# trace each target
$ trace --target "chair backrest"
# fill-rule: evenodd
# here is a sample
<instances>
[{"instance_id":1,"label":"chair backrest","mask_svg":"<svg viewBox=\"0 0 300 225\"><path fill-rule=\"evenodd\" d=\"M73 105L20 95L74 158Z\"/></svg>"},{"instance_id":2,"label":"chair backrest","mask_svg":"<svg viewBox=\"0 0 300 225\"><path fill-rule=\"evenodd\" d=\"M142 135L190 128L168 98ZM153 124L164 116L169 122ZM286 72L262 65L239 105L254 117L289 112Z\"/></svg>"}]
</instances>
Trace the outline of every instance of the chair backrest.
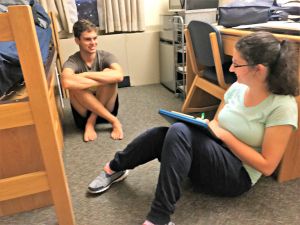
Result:
<instances>
[{"instance_id":1,"label":"chair backrest","mask_svg":"<svg viewBox=\"0 0 300 225\"><path fill-rule=\"evenodd\" d=\"M216 33L218 45L219 45L219 49L221 61L223 63L225 58L223 50L222 41L220 33L215 27L210 24L207 23L202 21L191 21L188 25L188 27L187 27L189 31L192 44L197 64L199 65L210 66L215 66L210 38L209 34L213 32Z\"/></svg>"}]
</instances>

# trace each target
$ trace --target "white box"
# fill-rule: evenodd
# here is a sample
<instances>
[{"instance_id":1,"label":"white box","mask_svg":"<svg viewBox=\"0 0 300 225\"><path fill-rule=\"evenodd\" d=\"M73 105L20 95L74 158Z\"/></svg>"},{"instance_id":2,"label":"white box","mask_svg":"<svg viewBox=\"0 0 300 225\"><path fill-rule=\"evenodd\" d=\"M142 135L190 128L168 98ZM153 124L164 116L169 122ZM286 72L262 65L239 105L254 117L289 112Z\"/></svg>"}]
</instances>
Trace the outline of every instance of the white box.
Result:
<instances>
[{"instance_id":1,"label":"white box","mask_svg":"<svg viewBox=\"0 0 300 225\"><path fill-rule=\"evenodd\" d=\"M212 24L217 22L217 17L216 19L217 13L217 9L215 8L211 9L204 9L192 10L188 10L184 11L184 15L183 13L182 15L184 18L185 24L188 25L190 21L194 20L207 22L208 23ZM179 15L181 15L181 13L180 11Z\"/></svg>"}]
</instances>

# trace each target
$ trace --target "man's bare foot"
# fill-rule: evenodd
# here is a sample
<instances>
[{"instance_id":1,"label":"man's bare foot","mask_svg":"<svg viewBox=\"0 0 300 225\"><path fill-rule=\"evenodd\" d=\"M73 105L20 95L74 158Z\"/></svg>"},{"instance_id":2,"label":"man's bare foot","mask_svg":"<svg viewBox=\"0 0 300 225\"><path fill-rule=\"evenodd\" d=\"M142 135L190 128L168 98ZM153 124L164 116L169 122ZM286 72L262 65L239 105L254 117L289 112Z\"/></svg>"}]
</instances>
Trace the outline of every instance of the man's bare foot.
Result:
<instances>
[{"instance_id":1,"label":"man's bare foot","mask_svg":"<svg viewBox=\"0 0 300 225\"><path fill-rule=\"evenodd\" d=\"M86 142L93 141L97 138L97 134L93 126L88 126L88 124L85 128L84 137L84 141Z\"/></svg>"},{"instance_id":2,"label":"man's bare foot","mask_svg":"<svg viewBox=\"0 0 300 225\"><path fill-rule=\"evenodd\" d=\"M124 137L121 123L117 120L116 122L112 124L112 129L113 129L111 133L111 138L115 140L120 140L124 138L122 137Z\"/></svg>"}]
</instances>

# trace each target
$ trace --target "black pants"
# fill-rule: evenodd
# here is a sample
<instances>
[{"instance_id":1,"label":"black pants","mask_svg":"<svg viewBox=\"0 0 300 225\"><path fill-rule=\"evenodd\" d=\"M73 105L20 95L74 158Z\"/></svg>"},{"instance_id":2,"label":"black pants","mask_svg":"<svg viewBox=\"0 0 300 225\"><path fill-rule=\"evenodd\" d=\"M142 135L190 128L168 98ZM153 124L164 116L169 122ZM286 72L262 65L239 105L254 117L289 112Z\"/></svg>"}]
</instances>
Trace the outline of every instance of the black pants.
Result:
<instances>
[{"instance_id":1,"label":"black pants","mask_svg":"<svg viewBox=\"0 0 300 225\"><path fill-rule=\"evenodd\" d=\"M88 110L85 117L81 116L71 104L71 108L74 120L74 121L76 125L79 129L84 130L86 125L87 121L91 114L91 111ZM113 111L111 113L112 115L117 116L119 107L119 104L118 95L117 95ZM101 117L97 116L96 123L97 124L107 123L109 122L105 119Z\"/></svg>"},{"instance_id":2,"label":"black pants","mask_svg":"<svg viewBox=\"0 0 300 225\"><path fill-rule=\"evenodd\" d=\"M164 127L159 127L151 129L142 134L135 139L122 151L116 153L114 158L110 163L111 170L118 171L132 169L139 165L146 163L154 159L158 159L161 163L159 176L154 199L149 213L147 219L153 223L158 224L167 224L170 220L170 215L174 212L176 203L180 197L181 193L181 183L184 178L189 176L195 188L203 192L220 196L236 196L248 191L251 187L251 181L249 176L239 159L235 156L225 147L207 136L194 126L181 123L175 123L170 128Z\"/></svg>"}]
</instances>

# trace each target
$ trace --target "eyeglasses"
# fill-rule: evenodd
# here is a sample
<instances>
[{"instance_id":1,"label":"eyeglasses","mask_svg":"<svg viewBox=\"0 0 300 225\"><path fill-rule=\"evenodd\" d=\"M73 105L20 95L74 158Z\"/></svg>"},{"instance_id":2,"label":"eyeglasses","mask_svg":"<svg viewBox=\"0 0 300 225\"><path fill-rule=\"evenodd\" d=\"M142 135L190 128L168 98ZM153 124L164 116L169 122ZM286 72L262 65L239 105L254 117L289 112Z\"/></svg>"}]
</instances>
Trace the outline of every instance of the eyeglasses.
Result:
<instances>
[{"instance_id":1,"label":"eyeglasses","mask_svg":"<svg viewBox=\"0 0 300 225\"><path fill-rule=\"evenodd\" d=\"M237 68L249 66L253 66L254 65L248 64L240 65L233 62L232 61L232 66L235 68Z\"/></svg>"}]
</instances>

